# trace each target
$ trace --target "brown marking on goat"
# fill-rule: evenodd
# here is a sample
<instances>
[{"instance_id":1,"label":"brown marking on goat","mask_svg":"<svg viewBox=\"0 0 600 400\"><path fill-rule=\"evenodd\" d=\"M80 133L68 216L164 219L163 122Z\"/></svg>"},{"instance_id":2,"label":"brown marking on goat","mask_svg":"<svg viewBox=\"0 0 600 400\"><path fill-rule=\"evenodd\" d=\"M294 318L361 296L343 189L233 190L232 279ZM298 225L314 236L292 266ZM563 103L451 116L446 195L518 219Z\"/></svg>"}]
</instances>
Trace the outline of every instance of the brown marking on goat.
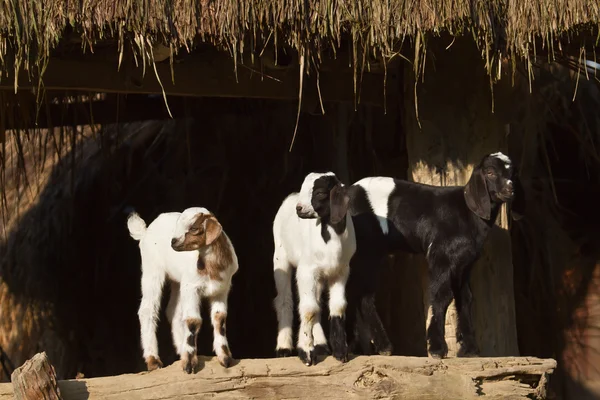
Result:
<instances>
[{"instance_id":1,"label":"brown marking on goat","mask_svg":"<svg viewBox=\"0 0 600 400\"><path fill-rule=\"evenodd\" d=\"M227 345L223 345L222 344L221 349L226 356L228 357L232 357L231 354L229 347Z\"/></svg>"},{"instance_id":2,"label":"brown marking on goat","mask_svg":"<svg viewBox=\"0 0 600 400\"><path fill-rule=\"evenodd\" d=\"M310 311L312 312L306 312L304 315L304 319L308 322L314 321L312 320L315 319L317 313Z\"/></svg>"},{"instance_id":3,"label":"brown marking on goat","mask_svg":"<svg viewBox=\"0 0 600 400\"><path fill-rule=\"evenodd\" d=\"M199 332L200 331L202 322L201 319L193 318L188 318L190 319L186 319L186 324L188 328L189 332L187 339L187 344L195 348L196 346L196 339Z\"/></svg>"},{"instance_id":4,"label":"brown marking on goat","mask_svg":"<svg viewBox=\"0 0 600 400\"><path fill-rule=\"evenodd\" d=\"M217 331L221 336L225 336L226 334L226 321L227 313L217 312L214 316L214 324Z\"/></svg>"},{"instance_id":5,"label":"brown marking on goat","mask_svg":"<svg viewBox=\"0 0 600 400\"><path fill-rule=\"evenodd\" d=\"M199 214L189 230L185 235L183 243L177 250L195 250L200 249L209 245L211 248L210 256L207 260L207 256L201 253L197 263L198 273L202 275L208 275L211 280L222 281L221 272L227 269L233 261L233 256L231 247L221 225L213 214ZM191 232L197 229L196 233Z\"/></svg>"},{"instance_id":6,"label":"brown marking on goat","mask_svg":"<svg viewBox=\"0 0 600 400\"><path fill-rule=\"evenodd\" d=\"M146 361L148 371L153 371L157 369L159 369L163 367L163 363L161 362L160 358L153 356L148 356L145 361Z\"/></svg>"}]
</instances>

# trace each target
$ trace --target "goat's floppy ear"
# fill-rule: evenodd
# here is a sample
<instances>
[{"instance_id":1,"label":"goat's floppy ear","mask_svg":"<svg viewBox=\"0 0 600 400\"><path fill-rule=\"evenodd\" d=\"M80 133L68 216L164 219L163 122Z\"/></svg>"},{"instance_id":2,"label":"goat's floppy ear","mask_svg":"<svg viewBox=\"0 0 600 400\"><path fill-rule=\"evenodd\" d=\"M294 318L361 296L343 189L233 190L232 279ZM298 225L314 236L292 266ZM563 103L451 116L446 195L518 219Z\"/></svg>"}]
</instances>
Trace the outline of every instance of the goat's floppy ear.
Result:
<instances>
[{"instance_id":1,"label":"goat's floppy ear","mask_svg":"<svg viewBox=\"0 0 600 400\"><path fill-rule=\"evenodd\" d=\"M331 189L330 194L330 221L332 224L336 224L340 222L344 219L348 209L349 201L349 196L347 192L347 188L340 183L339 183Z\"/></svg>"},{"instance_id":2,"label":"goat's floppy ear","mask_svg":"<svg viewBox=\"0 0 600 400\"><path fill-rule=\"evenodd\" d=\"M205 220L204 224L206 239L206 244L207 246L211 244L221 235L222 231L222 227L220 223L214 217L210 217Z\"/></svg>"},{"instance_id":3,"label":"goat's floppy ear","mask_svg":"<svg viewBox=\"0 0 600 400\"><path fill-rule=\"evenodd\" d=\"M480 166L477 166L473 171L470 179L466 185L464 191L464 197L467 205L470 210L481 218L488 220L490 219L491 211L491 202L487 187L486 181Z\"/></svg>"},{"instance_id":4,"label":"goat's floppy ear","mask_svg":"<svg viewBox=\"0 0 600 400\"><path fill-rule=\"evenodd\" d=\"M514 197L510 204L511 213L513 220L517 221L523 218L525 212L526 206L525 193L522 184L517 174L513 178L513 183Z\"/></svg>"}]
</instances>

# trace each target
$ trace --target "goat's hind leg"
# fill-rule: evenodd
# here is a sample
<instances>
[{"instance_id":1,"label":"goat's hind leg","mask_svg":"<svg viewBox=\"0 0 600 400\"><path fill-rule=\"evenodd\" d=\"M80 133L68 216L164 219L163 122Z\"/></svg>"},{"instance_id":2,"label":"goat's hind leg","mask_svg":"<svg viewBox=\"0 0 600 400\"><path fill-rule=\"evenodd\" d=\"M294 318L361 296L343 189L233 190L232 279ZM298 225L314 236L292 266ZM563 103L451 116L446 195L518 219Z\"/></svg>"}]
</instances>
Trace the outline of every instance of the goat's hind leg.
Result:
<instances>
[{"instance_id":1,"label":"goat's hind leg","mask_svg":"<svg viewBox=\"0 0 600 400\"><path fill-rule=\"evenodd\" d=\"M169 300L166 311L167 318L171 326L173 344L177 354L180 358L183 353L182 345L184 340L185 330L185 325L182 319L182 314L180 298L180 283L172 281L171 284L171 291Z\"/></svg>"},{"instance_id":2,"label":"goat's hind leg","mask_svg":"<svg viewBox=\"0 0 600 400\"><path fill-rule=\"evenodd\" d=\"M160 306L163 284L166 277L158 269L147 265L143 270L141 283L142 289L142 298L138 312L141 330L141 342L143 350L143 354L147 367L149 371L162 368L163 364L158 354L158 343L156 335L156 331ZM147 261L142 258L142 262Z\"/></svg>"},{"instance_id":3,"label":"goat's hind leg","mask_svg":"<svg viewBox=\"0 0 600 400\"><path fill-rule=\"evenodd\" d=\"M273 260L274 266L274 276L277 293L274 303L278 321L278 332L276 348L276 357L288 357L292 355L293 339L292 335L293 313L292 276L292 267L289 263L282 248L276 248Z\"/></svg>"}]
</instances>

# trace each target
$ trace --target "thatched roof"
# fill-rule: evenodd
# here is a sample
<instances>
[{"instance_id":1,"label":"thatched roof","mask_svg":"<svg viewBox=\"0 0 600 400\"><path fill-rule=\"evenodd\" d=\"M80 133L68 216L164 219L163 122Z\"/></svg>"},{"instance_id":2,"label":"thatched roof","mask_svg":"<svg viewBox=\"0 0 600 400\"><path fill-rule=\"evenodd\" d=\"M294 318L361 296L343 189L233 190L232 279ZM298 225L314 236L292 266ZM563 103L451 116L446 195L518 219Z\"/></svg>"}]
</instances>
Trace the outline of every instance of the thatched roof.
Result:
<instances>
[{"instance_id":1,"label":"thatched roof","mask_svg":"<svg viewBox=\"0 0 600 400\"><path fill-rule=\"evenodd\" d=\"M4 69L25 68L32 64L43 66L50 53L59 43L68 29L81 36L84 47L92 46L99 41L108 38L118 40L121 49L129 39L141 50L148 52L149 44L159 41L176 50L189 46L199 38L227 47L234 56L244 52L249 44L257 47L268 40L288 45L304 54L320 54L322 47L338 43L343 35L348 35L356 50L367 49L389 58L405 39L415 40L414 61L419 61L425 33L448 32L453 35L473 34L490 68L503 55L529 57L535 42L557 46L557 38L567 42L570 36L582 34L589 39L587 44L595 46L600 22L600 3L596 0L340 0L289 0L240 0L236 1L192 0L84 0L80 1L48 0L26 1L10 0L0 3L0 55ZM15 54L15 63L6 55Z\"/></svg>"}]
</instances>

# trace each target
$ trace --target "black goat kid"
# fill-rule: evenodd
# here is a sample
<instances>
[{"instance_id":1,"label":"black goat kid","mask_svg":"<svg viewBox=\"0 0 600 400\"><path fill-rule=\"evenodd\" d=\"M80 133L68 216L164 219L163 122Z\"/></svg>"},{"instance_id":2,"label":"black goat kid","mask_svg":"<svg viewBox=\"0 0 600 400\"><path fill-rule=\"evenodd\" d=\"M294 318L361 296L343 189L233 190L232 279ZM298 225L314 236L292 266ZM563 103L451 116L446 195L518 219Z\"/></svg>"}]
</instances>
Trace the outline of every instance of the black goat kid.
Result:
<instances>
[{"instance_id":1,"label":"black goat kid","mask_svg":"<svg viewBox=\"0 0 600 400\"><path fill-rule=\"evenodd\" d=\"M445 339L445 317L449 304L455 298L458 316L457 339L461 345L459 356L475 355L479 353L471 317L472 296L468 283L472 267L480 255L489 232L495 222L502 203L511 201L514 218L524 205L523 194L511 160L501 152L485 156L475 168L466 186L452 187L439 187L383 177L363 178L350 188L350 212L353 217L357 241L357 251L351 263L351 270L348 286L348 326L354 325L354 332L347 333L360 343L363 353L371 354L371 343L378 354L391 354L392 347L375 308L375 294L378 272L387 252L399 250L425 254L429 267L432 318L427 332L428 350L431 357L444 358L448 351Z\"/></svg>"}]
</instances>

